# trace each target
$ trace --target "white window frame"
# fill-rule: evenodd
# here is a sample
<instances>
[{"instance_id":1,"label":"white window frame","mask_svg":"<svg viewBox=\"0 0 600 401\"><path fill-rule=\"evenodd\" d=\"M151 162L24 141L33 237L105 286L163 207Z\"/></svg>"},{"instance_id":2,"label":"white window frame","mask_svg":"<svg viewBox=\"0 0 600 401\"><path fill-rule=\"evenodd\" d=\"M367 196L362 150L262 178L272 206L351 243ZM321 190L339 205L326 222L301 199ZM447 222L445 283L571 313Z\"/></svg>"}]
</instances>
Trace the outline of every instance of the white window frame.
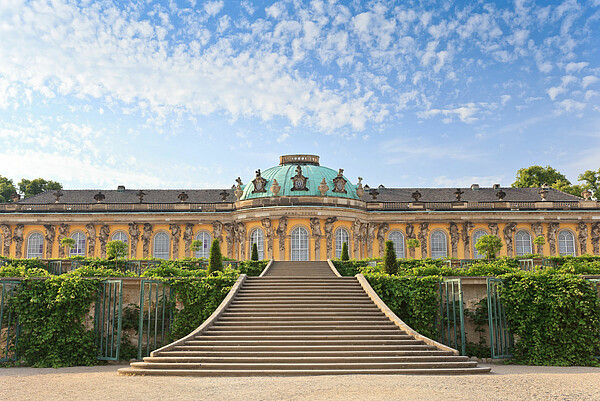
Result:
<instances>
[{"instance_id":1,"label":"white window frame","mask_svg":"<svg viewBox=\"0 0 600 401\"><path fill-rule=\"evenodd\" d=\"M291 235L291 247L290 245L291 259L293 261L309 261L309 239L308 230L303 227L297 227L292 230Z\"/></svg>"},{"instance_id":2,"label":"white window frame","mask_svg":"<svg viewBox=\"0 0 600 401\"><path fill-rule=\"evenodd\" d=\"M475 245L479 239L480 238L485 235L489 235L487 231L483 229L475 229L475 230L472 235L472 245L473 259L483 259L485 256L485 254L481 254L475 247Z\"/></svg>"},{"instance_id":3,"label":"white window frame","mask_svg":"<svg viewBox=\"0 0 600 401\"><path fill-rule=\"evenodd\" d=\"M257 244L258 256L259 260L263 260L264 258L264 233L261 228L256 228L251 231L250 238L250 254L251 256L253 244L255 243Z\"/></svg>"},{"instance_id":4,"label":"white window frame","mask_svg":"<svg viewBox=\"0 0 600 401\"><path fill-rule=\"evenodd\" d=\"M439 259L444 258L448 256L448 238L445 232L440 230L436 230L431 233L430 238L430 244L431 258L435 259Z\"/></svg>"},{"instance_id":5,"label":"white window frame","mask_svg":"<svg viewBox=\"0 0 600 401\"><path fill-rule=\"evenodd\" d=\"M28 236L27 241L27 248L26 246L27 253L27 259L38 258L42 258L44 253L44 249L45 241L44 235L38 232L33 232Z\"/></svg>"},{"instance_id":6,"label":"white window frame","mask_svg":"<svg viewBox=\"0 0 600 401\"><path fill-rule=\"evenodd\" d=\"M394 248L396 254L396 258L405 258L405 236L401 231L397 230L392 230L388 235L388 240L393 242Z\"/></svg>"},{"instance_id":7,"label":"white window frame","mask_svg":"<svg viewBox=\"0 0 600 401\"><path fill-rule=\"evenodd\" d=\"M528 254L532 254L533 252L532 237L530 233L526 230L518 230L515 234L515 252L516 256L522 256Z\"/></svg>"},{"instance_id":8,"label":"white window frame","mask_svg":"<svg viewBox=\"0 0 600 401\"><path fill-rule=\"evenodd\" d=\"M114 232L113 235L111 237L111 241L116 241L116 240L124 242L126 244L130 243L129 242L129 237L127 233L121 230Z\"/></svg>"},{"instance_id":9,"label":"white window frame","mask_svg":"<svg viewBox=\"0 0 600 401\"><path fill-rule=\"evenodd\" d=\"M170 240L169 235L165 232L158 232L153 239L153 250L152 254L154 258L168 260L170 255Z\"/></svg>"},{"instance_id":10,"label":"white window frame","mask_svg":"<svg viewBox=\"0 0 600 401\"><path fill-rule=\"evenodd\" d=\"M558 234L558 247L560 256L576 256L576 250L575 237L573 233L569 230L561 230Z\"/></svg>"},{"instance_id":11,"label":"white window frame","mask_svg":"<svg viewBox=\"0 0 600 401\"><path fill-rule=\"evenodd\" d=\"M80 231L76 231L71 233L70 237L75 241L75 245L71 248L69 246L69 256L86 256L86 247L87 243L85 234Z\"/></svg>"},{"instance_id":12,"label":"white window frame","mask_svg":"<svg viewBox=\"0 0 600 401\"><path fill-rule=\"evenodd\" d=\"M210 248L212 243L212 239L211 234L207 231L200 231L195 235L195 240L201 240L202 244L201 249L194 254L196 258L204 258L208 259L210 255Z\"/></svg>"},{"instance_id":13,"label":"white window frame","mask_svg":"<svg viewBox=\"0 0 600 401\"><path fill-rule=\"evenodd\" d=\"M335 258L339 259L341 257L343 245L344 241L346 243L348 248L348 252L350 252L350 235L348 230L344 227L339 227L335 232Z\"/></svg>"}]
</instances>

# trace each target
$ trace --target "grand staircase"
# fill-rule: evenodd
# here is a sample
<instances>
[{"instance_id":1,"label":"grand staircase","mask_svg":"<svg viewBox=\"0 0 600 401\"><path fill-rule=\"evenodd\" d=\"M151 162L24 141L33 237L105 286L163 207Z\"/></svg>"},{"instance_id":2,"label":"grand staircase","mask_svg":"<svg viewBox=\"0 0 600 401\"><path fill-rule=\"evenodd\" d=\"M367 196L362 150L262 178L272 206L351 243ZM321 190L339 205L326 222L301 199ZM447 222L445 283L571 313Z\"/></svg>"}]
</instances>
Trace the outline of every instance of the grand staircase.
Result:
<instances>
[{"instance_id":1,"label":"grand staircase","mask_svg":"<svg viewBox=\"0 0 600 401\"><path fill-rule=\"evenodd\" d=\"M185 340L155 352L141 362L133 362L129 368L120 369L119 374L136 375L244 376L263 375L399 374L463 374L486 373L491 369L478 367L476 363L447 349L429 345L400 329L375 303L367 294L356 277L337 277L326 262L275 262L264 276L247 278L224 310L206 330Z\"/></svg>"}]
</instances>

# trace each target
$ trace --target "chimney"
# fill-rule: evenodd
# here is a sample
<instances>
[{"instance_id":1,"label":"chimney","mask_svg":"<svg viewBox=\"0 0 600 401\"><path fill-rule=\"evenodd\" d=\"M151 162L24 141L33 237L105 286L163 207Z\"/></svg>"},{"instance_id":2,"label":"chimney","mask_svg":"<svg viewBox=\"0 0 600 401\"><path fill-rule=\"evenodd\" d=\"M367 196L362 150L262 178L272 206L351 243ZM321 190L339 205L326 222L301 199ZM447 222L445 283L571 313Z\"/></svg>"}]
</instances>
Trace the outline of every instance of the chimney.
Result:
<instances>
[{"instance_id":1,"label":"chimney","mask_svg":"<svg viewBox=\"0 0 600 401\"><path fill-rule=\"evenodd\" d=\"M125 186L123 185L119 185L117 189L118 192L124 192L125 190Z\"/></svg>"},{"instance_id":2,"label":"chimney","mask_svg":"<svg viewBox=\"0 0 600 401\"><path fill-rule=\"evenodd\" d=\"M500 189L500 184L493 184L492 188L498 190L496 189Z\"/></svg>"},{"instance_id":3,"label":"chimney","mask_svg":"<svg viewBox=\"0 0 600 401\"><path fill-rule=\"evenodd\" d=\"M476 191L479 190L479 184L472 184L470 187L472 191Z\"/></svg>"}]
</instances>

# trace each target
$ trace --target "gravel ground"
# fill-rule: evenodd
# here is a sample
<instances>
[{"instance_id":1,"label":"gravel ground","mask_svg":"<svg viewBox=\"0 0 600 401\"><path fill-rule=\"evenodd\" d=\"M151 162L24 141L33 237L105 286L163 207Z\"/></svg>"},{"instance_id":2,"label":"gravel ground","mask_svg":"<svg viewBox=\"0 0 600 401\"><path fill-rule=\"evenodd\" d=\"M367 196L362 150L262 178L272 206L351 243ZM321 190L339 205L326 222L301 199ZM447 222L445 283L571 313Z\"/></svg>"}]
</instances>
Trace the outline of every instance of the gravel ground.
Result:
<instances>
[{"instance_id":1,"label":"gravel ground","mask_svg":"<svg viewBox=\"0 0 600 401\"><path fill-rule=\"evenodd\" d=\"M117 375L116 370L119 366L110 366L64 368L58 369L9 368L0 369L0 400L172 400L345 400L430 400L441 401L450 399L461 400L600 400L600 368L572 367L568 368L492 365L493 373L486 375L462 376L419 376L363 375L296 377L206 377L137 377Z\"/></svg>"}]
</instances>

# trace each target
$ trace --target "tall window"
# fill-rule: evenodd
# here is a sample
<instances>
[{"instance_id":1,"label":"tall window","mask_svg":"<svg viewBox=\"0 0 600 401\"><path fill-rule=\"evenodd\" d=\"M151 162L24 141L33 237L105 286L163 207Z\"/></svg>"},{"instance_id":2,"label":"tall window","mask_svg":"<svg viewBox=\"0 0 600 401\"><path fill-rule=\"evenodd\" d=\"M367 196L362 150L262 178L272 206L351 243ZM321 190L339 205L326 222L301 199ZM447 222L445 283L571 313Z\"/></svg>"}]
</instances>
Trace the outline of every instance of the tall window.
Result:
<instances>
[{"instance_id":1,"label":"tall window","mask_svg":"<svg viewBox=\"0 0 600 401\"><path fill-rule=\"evenodd\" d=\"M558 237L559 247L559 254L562 256L576 256L574 235L568 230L564 230L559 233Z\"/></svg>"},{"instance_id":2,"label":"tall window","mask_svg":"<svg viewBox=\"0 0 600 401\"><path fill-rule=\"evenodd\" d=\"M85 256L86 240L85 235L81 232L76 232L71 235L71 238L75 241L75 245L71 248L70 249L70 256Z\"/></svg>"},{"instance_id":3,"label":"tall window","mask_svg":"<svg viewBox=\"0 0 600 401\"><path fill-rule=\"evenodd\" d=\"M208 232L204 231L198 232L195 238L196 240L200 240L202 243L201 249L195 252L195 257L198 258L209 258L211 244L212 244L211 236Z\"/></svg>"},{"instance_id":4,"label":"tall window","mask_svg":"<svg viewBox=\"0 0 600 401\"><path fill-rule=\"evenodd\" d=\"M349 232L344 228L338 228L335 232L335 258L339 259L340 258L342 253L343 243L347 244L348 249L350 249L349 238Z\"/></svg>"},{"instance_id":5,"label":"tall window","mask_svg":"<svg viewBox=\"0 0 600 401\"><path fill-rule=\"evenodd\" d=\"M163 232L160 232L154 236L153 256L156 258L165 259L169 259L169 238L167 233Z\"/></svg>"},{"instance_id":6,"label":"tall window","mask_svg":"<svg viewBox=\"0 0 600 401\"><path fill-rule=\"evenodd\" d=\"M475 247L475 245L479 239L488 233L484 230L478 229L477 231L476 229L472 235L473 257L475 259L482 259L485 255L478 252L478 251Z\"/></svg>"},{"instance_id":7,"label":"tall window","mask_svg":"<svg viewBox=\"0 0 600 401\"><path fill-rule=\"evenodd\" d=\"M27 258L39 258L43 257L44 243L44 236L40 233L33 233L28 237L27 246Z\"/></svg>"},{"instance_id":8,"label":"tall window","mask_svg":"<svg viewBox=\"0 0 600 401\"><path fill-rule=\"evenodd\" d=\"M257 245L258 252L258 256L259 260L263 260L264 258L264 234L262 230L257 228L251 232L250 239L250 247L251 251L254 243L255 244Z\"/></svg>"},{"instance_id":9,"label":"tall window","mask_svg":"<svg viewBox=\"0 0 600 401\"><path fill-rule=\"evenodd\" d=\"M526 230L521 230L516 233L515 237L516 255L519 256L532 253L532 244L531 235Z\"/></svg>"},{"instance_id":10,"label":"tall window","mask_svg":"<svg viewBox=\"0 0 600 401\"><path fill-rule=\"evenodd\" d=\"M292 261L309 261L309 244L308 231L304 228L298 227L291 231L291 257Z\"/></svg>"},{"instance_id":11,"label":"tall window","mask_svg":"<svg viewBox=\"0 0 600 401\"><path fill-rule=\"evenodd\" d=\"M430 241L431 253L431 257L435 259L439 258L443 258L447 256L447 238L445 233L441 231L435 231L431 234Z\"/></svg>"},{"instance_id":12,"label":"tall window","mask_svg":"<svg viewBox=\"0 0 600 401\"><path fill-rule=\"evenodd\" d=\"M112 241L121 241L125 243L126 244L128 244L128 236L125 232L121 231L118 231L114 233L111 238Z\"/></svg>"},{"instance_id":13,"label":"tall window","mask_svg":"<svg viewBox=\"0 0 600 401\"><path fill-rule=\"evenodd\" d=\"M404 236L402 232L398 231L392 231L388 236L388 240L392 241L396 255L397 258L403 258L405 257L404 246Z\"/></svg>"}]
</instances>

